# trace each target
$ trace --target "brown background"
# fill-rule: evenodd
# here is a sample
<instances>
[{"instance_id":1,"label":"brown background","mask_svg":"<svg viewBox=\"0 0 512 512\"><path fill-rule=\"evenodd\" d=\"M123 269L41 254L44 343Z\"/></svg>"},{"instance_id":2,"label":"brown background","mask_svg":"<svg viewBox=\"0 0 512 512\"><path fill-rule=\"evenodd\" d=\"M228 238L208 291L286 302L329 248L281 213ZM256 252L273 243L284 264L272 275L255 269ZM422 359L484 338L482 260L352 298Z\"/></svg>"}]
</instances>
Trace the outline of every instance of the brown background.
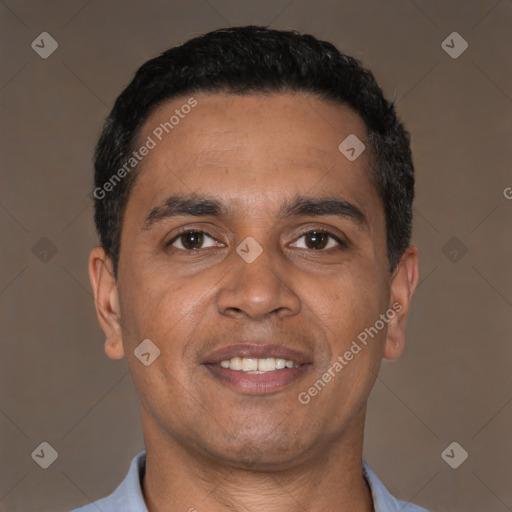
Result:
<instances>
[{"instance_id":1,"label":"brown background","mask_svg":"<svg viewBox=\"0 0 512 512\"><path fill-rule=\"evenodd\" d=\"M125 475L131 458L143 447L137 399L124 361L112 362L102 352L103 335L97 325L87 272L88 251L96 242L88 193L92 185L91 157L102 123L117 96L143 61L199 33L223 26L255 23L302 30L331 41L373 70L389 98L397 97L397 110L411 133L418 181L413 240L420 250L421 276L408 326L408 347L399 362L385 363L370 399L364 456L393 494L437 511L512 511L510 334L512 295L511 251L512 203L503 192L512 185L510 136L512 132L512 2L508 0L454 1L340 1L284 0L262 1L209 0L173 1L64 1L8 0L0 5L1 24L0 115L2 130L0 218L1 240L0 305L1 309L0 428L1 435L0 510L12 512L62 512L110 493ZM455 440L469 453L469 458L455 471L444 462L440 453ZM45 471L35 463L30 454L44 440L58 451L58 459ZM42 59L30 46L42 31L50 32L60 46L48 59ZM470 44L458 59L451 58L440 45L454 30Z\"/></svg>"}]
</instances>

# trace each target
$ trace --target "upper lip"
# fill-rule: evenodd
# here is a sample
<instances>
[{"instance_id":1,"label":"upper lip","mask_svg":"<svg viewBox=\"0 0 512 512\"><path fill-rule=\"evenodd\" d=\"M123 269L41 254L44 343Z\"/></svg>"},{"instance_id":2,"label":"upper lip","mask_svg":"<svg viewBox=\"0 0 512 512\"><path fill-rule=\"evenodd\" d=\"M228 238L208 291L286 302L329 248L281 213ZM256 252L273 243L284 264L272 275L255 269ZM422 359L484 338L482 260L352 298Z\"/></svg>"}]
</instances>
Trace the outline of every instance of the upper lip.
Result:
<instances>
[{"instance_id":1,"label":"upper lip","mask_svg":"<svg viewBox=\"0 0 512 512\"><path fill-rule=\"evenodd\" d=\"M305 364L311 361L304 353L287 347L283 345L275 344L270 344L244 343L242 344L237 344L221 347L214 350L206 356L204 364L217 364L224 360L228 360L234 357L253 358L265 358L269 357L280 358L292 361L297 364Z\"/></svg>"}]
</instances>

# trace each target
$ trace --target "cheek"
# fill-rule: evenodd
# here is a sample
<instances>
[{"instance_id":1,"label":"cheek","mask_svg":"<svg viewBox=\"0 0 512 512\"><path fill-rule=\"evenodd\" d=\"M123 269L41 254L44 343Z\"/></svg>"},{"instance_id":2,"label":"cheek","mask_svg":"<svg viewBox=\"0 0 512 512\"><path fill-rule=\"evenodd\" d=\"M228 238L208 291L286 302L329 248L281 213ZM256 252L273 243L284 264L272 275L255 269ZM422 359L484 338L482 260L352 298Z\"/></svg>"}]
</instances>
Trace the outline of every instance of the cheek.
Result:
<instances>
[{"instance_id":1,"label":"cheek","mask_svg":"<svg viewBox=\"0 0 512 512\"><path fill-rule=\"evenodd\" d=\"M315 377L303 391L302 399L310 399L314 411L330 410L330 417L334 425L338 421L345 421L347 416L355 415L364 402L374 383L378 371L382 353L385 328L369 336L368 331L386 310L386 290L376 273L367 268L360 272L352 268L346 274L328 282L323 290L315 299L320 307L317 312L329 346L329 359L319 360Z\"/></svg>"},{"instance_id":2,"label":"cheek","mask_svg":"<svg viewBox=\"0 0 512 512\"><path fill-rule=\"evenodd\" d=\"M205 273L194 278L177 278L176 274L166 269L150 269L149 264L144 273L132 276L129 286L123 291L129 299L124 312L123 339L128 348L127 355L130 359L131 370L137 374L134 378L139 380L140 389L159 390L163 393L183 393L182 385L188 388L192 386L197 375L197 351L203 348L201 344L214 332L215 324L209 330L207 323L215 309L213 302L216 289L215 284L218 280L218 273ZM160 350L159 356L151 366L145 367L134 357L134 349L143 339L150 339ZM148 395L147 400L153 400Z\"/></svg>"},{"instance_id":3,"label":"cheek","mask_svg":"<svg viewBox=\"0 0 512 512\"><path fill-rule=\"evenodd\" d=\"M368 265L359 267L351 266L330 279L322 281L321 286L311 281L305 288L306 302L314 306L313 310L317 313L322 322L330 328L329 336L337 336L337 345L349 341L362 330L374 324L386 307L387 300L385 283L381 281L374 268Z\"/></svg>"},{"instance_id":4,"label":"cheek","mask_svg":"<svg viewBox=\"0 0 512 512\"><path fill-rule=\"evenodd\" d=\"M161 408L160 397L183 395L183 387L188 388L190 384L190 373L194 367L194 362L190 354L190 341L194 339L201 321L201 291L197 283L167 278L160 275L151 278L147 273L142 277L133 276L128 286L123 289L123 341L128 365L142 400L151 411ZM149 347L151 362L146 366L143 361L136 356L143 352L138 348L143 340L151 340ZM153 353L157 355L153 360Z\"/></svg>"},{"instance_id":5,"label":"cheek","mask_svg":"<svg viewBox=\"0 0 512 512\"><path fill-rule=\"evenodd\" d=\"M173 340L173 349L177 349L176 345L182 338L187 338L186 333L180 337L177 333L187 329L195 319L194 311L200 294L193 281L187 283L163 276L155 272L150 274L146 272L140 275L133 275L127 280L121 294L121 308L124 343L133 349L144 339L150 338L163 352L169 345L169 340Z\"/></svg>"}]
</instances>

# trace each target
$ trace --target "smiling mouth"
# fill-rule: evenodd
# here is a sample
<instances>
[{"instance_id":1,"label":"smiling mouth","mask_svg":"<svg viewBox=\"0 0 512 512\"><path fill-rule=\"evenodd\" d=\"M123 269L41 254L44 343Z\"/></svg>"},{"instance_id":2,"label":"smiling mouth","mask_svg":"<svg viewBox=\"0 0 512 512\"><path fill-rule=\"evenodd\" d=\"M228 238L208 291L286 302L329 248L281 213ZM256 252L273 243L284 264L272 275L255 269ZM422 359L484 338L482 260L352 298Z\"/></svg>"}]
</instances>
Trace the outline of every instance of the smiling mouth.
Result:
<instances>
[{"instance_id":1,"label":"smiling mouth","mask_svg":"<svg viewBox=\"0 0 512 512\"><path fill-rule=\"evenodd\" d=\"M219 364L205 364L206 367L211 375L220 383L245 394L257 395L273 393L280 391L300 379L310 368L312 364L307 364L295 365L290 368L285 366L284 368L271 370L235 370L223 367Z\"/></svg>"},{"instance_id":2,"label":"smiling mouth","mask_svg":"<svg viewBox=\"0 0 512 512\"><path fill-rule=\"evenodd\" d=\"M277 345L240 344L235 346L225 347L214 352L203 364L217 382L232 389L245 394L257 395L275 393L289 386L305 375L312 366L305 354Z\"/></svg>"}]
</instances>

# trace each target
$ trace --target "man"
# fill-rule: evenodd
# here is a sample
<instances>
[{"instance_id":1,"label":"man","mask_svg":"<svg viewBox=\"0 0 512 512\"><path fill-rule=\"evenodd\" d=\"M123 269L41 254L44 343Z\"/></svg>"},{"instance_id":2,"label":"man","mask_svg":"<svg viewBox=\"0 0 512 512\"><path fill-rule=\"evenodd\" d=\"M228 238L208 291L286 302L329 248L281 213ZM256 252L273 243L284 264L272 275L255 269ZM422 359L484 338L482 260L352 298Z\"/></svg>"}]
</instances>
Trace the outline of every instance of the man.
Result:
<instances>
[{"instance_id":1,"label":"man","mask_svg":"<svg viewBox=\"0 0 512 512\"><path fill-rule=\"evenodd\" d=\"M392 497L361 456L367 400L382 358L395 359L403 353L408 309L418 278L418 253L410 243L414 177L408 135L370 73L330 44L306 35L257 27L240 27L214 31L170 50L144 64L115 103L97 147L95 165L95 220L102 244L91 252L89 269L99 321L106 338L105 353L114 360L125 357L139 395L145 450L135 457L125 479L111 496L79 509L83 512L258 511L292 511L409 512L426 510Z\"/></svg>"}]
</instances>

